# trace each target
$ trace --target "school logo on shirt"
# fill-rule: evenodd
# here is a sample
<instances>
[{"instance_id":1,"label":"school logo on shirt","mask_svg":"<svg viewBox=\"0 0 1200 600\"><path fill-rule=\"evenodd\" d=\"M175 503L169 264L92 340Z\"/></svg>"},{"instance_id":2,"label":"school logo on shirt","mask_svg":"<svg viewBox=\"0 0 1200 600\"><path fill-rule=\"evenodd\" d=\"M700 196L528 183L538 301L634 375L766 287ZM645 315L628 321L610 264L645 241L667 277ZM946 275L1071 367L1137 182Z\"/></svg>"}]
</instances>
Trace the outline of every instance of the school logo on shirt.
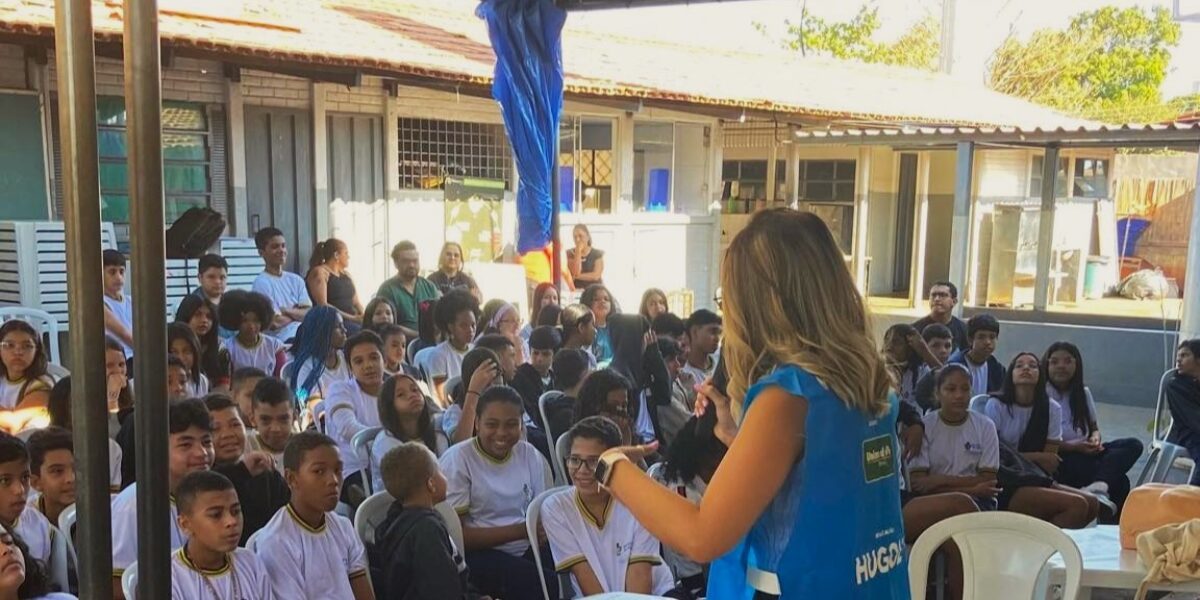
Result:
<instances>
[{"instance_id":1,"label":"school logo on shirt","mask_svg":"<svg viewBox=\"0 0 1200 600\"><path fill-rule=\"evenodd\" d=\"M968 441L964 443L964 448L967 453L972 454L981 454L983 450L981 444Z\"/></svg>"},{"instance_id":2,"label":"school logo on shirt","mask_svg":"<svg viewBox=\"0 0 1200 600\"><path fill-rule=\"evenodd\" d=\"M619 543L615 543L616 555L619 558L623 556L628 556L632 551L633 544L634 543L630 542L625 544Z\"/></svg>"},{"instance_id":3,"label":"school logo on shirt","mask_svg":"<svg viewBox=\"0 0 1200 600\"><path fill-rule=\"evenodd\" d=\"M895 474L895 462L890 434L868 439L863 442L863 461L864 475L866 483L873 483L890 477Z\"/></svg>"}]
</instances>

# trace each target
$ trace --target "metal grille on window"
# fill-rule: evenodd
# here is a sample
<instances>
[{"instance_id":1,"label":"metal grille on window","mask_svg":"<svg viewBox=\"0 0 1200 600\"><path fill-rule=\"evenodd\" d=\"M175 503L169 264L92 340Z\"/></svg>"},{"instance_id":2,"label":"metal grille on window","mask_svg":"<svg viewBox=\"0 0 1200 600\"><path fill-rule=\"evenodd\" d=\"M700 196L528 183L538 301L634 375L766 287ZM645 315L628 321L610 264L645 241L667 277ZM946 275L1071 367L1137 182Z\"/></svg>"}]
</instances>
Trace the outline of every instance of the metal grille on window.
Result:
<instances>
[{"instance_id":1,"label":"metal grille on window","mask_svg":"<svg viewBox=\"0 0 1200 600\"><path fill-rule=\"evenodd\" d=\"M399 169L400 189L441 189L446 176L463 176L504 181L506 189L512 190L512 153L502 125L412 118L401 118L398 125Z\"/></svg>"}]
</instances>

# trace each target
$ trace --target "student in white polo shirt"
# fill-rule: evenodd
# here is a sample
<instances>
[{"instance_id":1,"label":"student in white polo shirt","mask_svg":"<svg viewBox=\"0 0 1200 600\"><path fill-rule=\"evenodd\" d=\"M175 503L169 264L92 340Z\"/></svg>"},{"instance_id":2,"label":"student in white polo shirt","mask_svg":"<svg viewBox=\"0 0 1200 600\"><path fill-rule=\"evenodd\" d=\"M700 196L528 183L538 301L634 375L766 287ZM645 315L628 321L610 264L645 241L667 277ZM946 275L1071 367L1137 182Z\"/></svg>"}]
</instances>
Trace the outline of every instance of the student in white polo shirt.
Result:
<instances>
[{"instance_id":1,"label":"student in white polo shirt","mask_svg":"<svg viewBox=\"0 0 1200 600\"><path fill-rule=\"evenodd\" d=\"M576 595L585 596L613 592L622 592L661 595L674 588L673 575L659 554L660 544L633 516L627 509L598 485L594 475L595 466L604 451L621 445L621 433L616 424L603 417L595 416L582 419L566 434L571 443L565 466L574 486L546 499L542 507L542 524L549 540L557 572L570 574Z\"/></svg>"},{"instance_id":2,"label":"student in white polo shirt","mask_svg":"<svg viewBox=\"0 0 1200 600\"><path fill-rule=\"evenodd\" d=\"M51 551L51 525L42 513L27 505L30 475L30 456L26 445L20 438L4 433L0 433L0 525L17 534L29 546L30 556L44 562L49 559Z\"/></svg>"},{"instance_id":3,"label":"student in white polo shirt","mask_svg":"<svg viewBox=\"0 0 1200 600\"><path fill-rule=\"evenodd\" d=\"M171 568L172 600L246 599L271 600L275 598L264 566L254 552L237 546L244 526L239 497L231 481L215 471L196 471L185 476L176 489L175 499L178 512L177 525L188 539L182 547L172 553Z\"/></svg>"},{"instance_id":4,"label":"student in white polo shirt","mask_svg":"<svg viewBox=\"0 0 1200 600\"><path fill-rule=\"evenodd\" d=\"M534 446L522 440L523 408L520 394L507 386L495 386L482 391L477 402L476 436L451 447L438 462L448 481L447 500L461 517L467 562L471 572L471 580L482 593L507 600L542 598L541 587L532 552L526 536L526 513L531 500L547 488L546 462ZM557 584L552 572L545 572L552 596L557 598Z\"/></svg>"},{"instance_id":5,"label":"student in white polo shirt","mask_svg":"<svg viewBox=\"0 0 1200 600\"><path fill-rule=\"evenodd\" d=\"M362 470L370 465L362 463L356 454L352 444L354 436L367 428L380 426L378 399L384 380L382 340L373 332L364 330L348 339L345 346L345 357L350 366L352 379L335 383L329 390L325 402L329 435L337 441L342 456L344 484L342 500L353 505L362 499L353 497L353 489L366 490L362 478Z\"/></svg>"},{"instance_id":6,"label":"student in white polo shirt","mask_svg":"<svg viewBox=\"0 0 1200 600\"><path fill-rule=\"evenodd\" d=\"M291 493L290 503L279 511L255 538L255 551L266 567L276 598L292 600L375 600L368 576L368 565L365 548L349 520L335 513L342 482L342 460L336 443L329 437L314 431L305 431L291 437L284 452L285 474Z\"/></svg>"},{"instance_id":7,"label":"student in white polo shirt","mask_svg":"<svg viewBox=\"0 0 1200 600\"><path fill-rule=\"evenodd\" d=\"M273 227L266 227L255 233L255 243L259 253L264 261L264 271L257 276L252 285L252 290L265 296L270 299L274 315L271 321L263 323L263 330L269 335L285 342L294 336L312 303L304 279L297 274L284 270L288 255L287 243L282 231Z\"/></svg>"},{"instance_id":8,"label":"student in white polo shirt","mask_svg":"<svg viewBox=\"0 0 1200 600\"><path fill-rule=\"evenodd\" d=\"M239 290L232 290L226 294L219 309L220 325L237 333L223 342L222 347L228 354L233 372L248 367L258 368L268 375L275 375L286 359L285 346L280 340L264 335L265 327L270 323L274 313L269 299L261 294Z\"/></svg>"}]
</instances>

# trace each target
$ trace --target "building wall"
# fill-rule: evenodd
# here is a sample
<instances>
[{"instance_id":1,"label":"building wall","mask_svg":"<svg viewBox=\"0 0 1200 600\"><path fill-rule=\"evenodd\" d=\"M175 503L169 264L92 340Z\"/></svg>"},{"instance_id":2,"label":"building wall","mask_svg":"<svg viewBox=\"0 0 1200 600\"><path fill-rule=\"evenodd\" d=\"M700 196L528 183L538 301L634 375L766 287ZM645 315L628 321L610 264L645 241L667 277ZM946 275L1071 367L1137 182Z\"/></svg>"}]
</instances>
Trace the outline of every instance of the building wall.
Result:
<instances>
[{"instance_id":1,"label":"building wall","mask_svg":"<svg viewBox=\"0 0 1200 600\"><path fill-rule=\"evenodd\" d=\"M29 89L26 85L26 79L24 53L20 46L7 44L0 44L0 88L15 89Z\"/></svg>"}]
</instances>

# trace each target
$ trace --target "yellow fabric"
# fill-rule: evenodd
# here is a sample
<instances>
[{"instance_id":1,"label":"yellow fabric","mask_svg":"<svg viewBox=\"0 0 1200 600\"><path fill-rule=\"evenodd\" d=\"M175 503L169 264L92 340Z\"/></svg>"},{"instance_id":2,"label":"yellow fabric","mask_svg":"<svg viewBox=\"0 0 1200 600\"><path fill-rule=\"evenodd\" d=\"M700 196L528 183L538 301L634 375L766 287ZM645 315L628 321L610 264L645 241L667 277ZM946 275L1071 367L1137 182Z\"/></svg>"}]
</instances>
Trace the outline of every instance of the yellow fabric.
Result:
<instances>
[{"instance_id":1,"label":"yellow fabric","mask_svg":"<svg viewBox=\"0 0 1200 600\"><path fill-rule=\"evenodd\" d=\"M1163 526L1181 523L1200 518L1200 487L1184 485L1148 484L1132 490L1127 499L1121 514L1120 525L1120 537L1122 549L1137 549L1137 535Z\"/></svg>"},{"instance_id":2,"label":"yellow fabric","mask_svg":"<svg viewBox=\"0 0 1200 600\"><path fill-rule=\"evenodd\" d=\"M1149 570L1139 588L1135 600L1144 600L1148 586L1153 583L1175 583L1200 579L1200 519L1194 519L1184 523L1164 526L1137 535L1137 549L1139 557Z\"/></svg>"}]
</instances>

